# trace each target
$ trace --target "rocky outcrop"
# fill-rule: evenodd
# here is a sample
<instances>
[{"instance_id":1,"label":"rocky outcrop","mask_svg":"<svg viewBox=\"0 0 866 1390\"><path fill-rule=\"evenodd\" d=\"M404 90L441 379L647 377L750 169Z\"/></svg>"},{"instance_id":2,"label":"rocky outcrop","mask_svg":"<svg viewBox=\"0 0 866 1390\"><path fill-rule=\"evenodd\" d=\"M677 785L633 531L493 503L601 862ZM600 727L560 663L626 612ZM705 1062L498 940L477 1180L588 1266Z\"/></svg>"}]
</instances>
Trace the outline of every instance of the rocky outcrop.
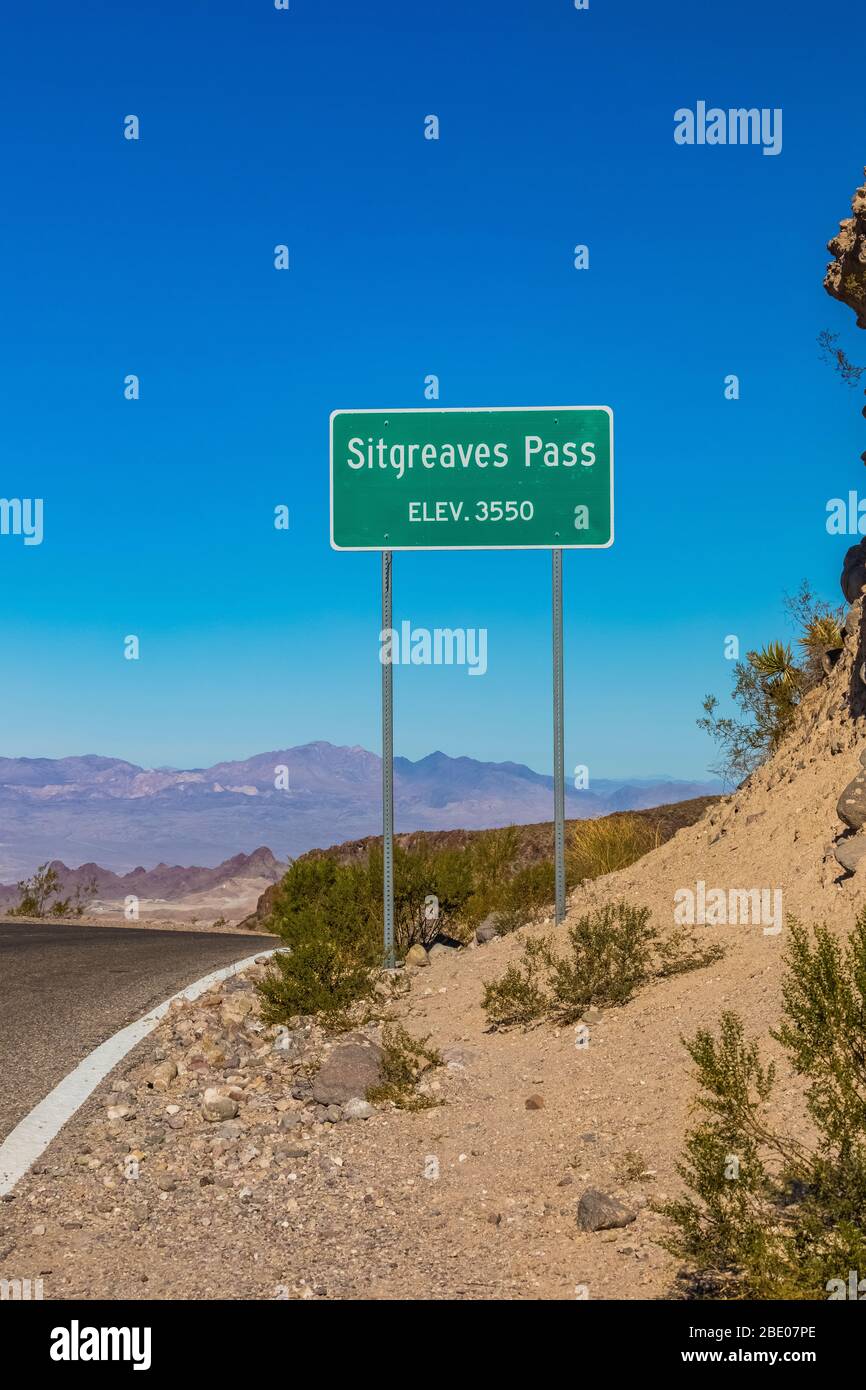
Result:
<instances>
[{"instance_id":1,"label":"rocky outcrop","mask_svg":"<svg viewBox=\"0 0 866 1390\"><path fill-rule=\"evenodd\" d=\"M857 314L857 323L860 328L866 328L866 184L856 189L852 201L852 217L842 221L837 235L828 243L827 248L835 258L827 268L824 280L824 287L831 296L850 307Z\"/></svg>"}]
</instances>

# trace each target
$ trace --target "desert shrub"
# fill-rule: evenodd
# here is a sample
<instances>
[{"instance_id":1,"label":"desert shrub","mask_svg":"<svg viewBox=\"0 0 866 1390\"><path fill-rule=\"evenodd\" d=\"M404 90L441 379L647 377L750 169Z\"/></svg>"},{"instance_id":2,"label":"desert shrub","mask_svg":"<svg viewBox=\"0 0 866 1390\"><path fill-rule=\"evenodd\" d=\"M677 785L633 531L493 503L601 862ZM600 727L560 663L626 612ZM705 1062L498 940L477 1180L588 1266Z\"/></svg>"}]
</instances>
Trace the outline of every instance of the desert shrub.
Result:
<instances>
[{"instance_id":1,"label":"desert shrub","mask_svg":"<svg viewBox=\"0 0 866 1390\"><path fill-rule=\"evenodd\" d=\"M568 878L576 884L627 867L659 845L658 828L642 817L631 814L625 814L605 818L581 821L571 827L568 846Z\"/></svg>"},{"instance_id":2,"label":"desert shrub","mask_svg":"<svg viewBox=\"0 0 866 1390\"><path fill-rule=\"evenodd\" d=\"M620 1005L629 1001L637 987L649 978L657 934L650 925L650 910L618 901L579 918L568 930L567 954L551 962L550 983L556 1015L564 1022L578 1020L589 1005Z\"/></svg>"},{"instance_id":3,"label":"desert shrub","mask_svg":"<svg viewBox=\"0 0 866 1390\"><path fill-rule=\"evenodd\" d=\"M288 952L277 952L271 959L265 976L256 986L261 1002L261 1016L266 1023L289 1023L299 1016L317 1016L324 1027L337 1031L352 1024L352 1007L372 995L374 981L369 961L364 961L354 949L318 931Z\"/></svg>"},{"instance_id":4,"label":"desert shrub","mask_svg":"<svg viewBox=\"0 0 866 1390\"><path fill-rule=\"evenodd\" d=\"M784 982L782 1023L770 1034L784 1047L794 1072L806 1080L805 1103L815 1138L807 1145L781 1133L769 1122L768 1109L775 1082L774 1067L762 1065L758 1043L745 1037L742 1021L732 1012L722 1014L718 1037L703 1029L685 1045L695 1066L699 1089L696 1105L703 1118L688 1134L680 1169L688 1194L663 1208L675 1227L667 1248L693 1261L697 1285L713 1297L819 1299L844 1286L852 1269L866 1276L866 973L866 909L843 947L821 926L810 933L793 921Z\"/></svg>"},{"instance_id":5,"label":"desert shrub","mask_svg":"<svg viewBox=\"0 0 866 1390\"><path fill-rule=\"evenodd\" d=\"M257 987L262 1003L262 1015L268 1023L287 1023L299 1015L320 1015L325 1023L337 1028L346 1020L351 1006L371 995L374 982L373 969L381 963L381 932L373 899L373 885L369 865L343 866L328 858L295 861L276 888L269 926L288 948L274 955L264 979Z\"/></svg>"},{"instance_id":6,"label":"desert shrub","mask_svg":"<svg viewBox=\"0 0 866 1390\"><path fill-rule=\"evenodd\" d=\"M385 1026L383 1034L382 1082L367 1090L367 1099L372 1103L390 1102L398 1108L413 1110L429 1108L439 1103L431 1097L417 1091L418 1084L429 1071L442 1065L442 1058L437 1049L429 1046L429 1038L417 1039L399 1024Z\"/></svg>"},{"instance_id":7,"label":"desert shrub","mask_svg":"<svg viewBox=\"0 0 866 1390\"><path fill-rule=\"evenodd\" d=\"M399 956L403 956L413 944L430 945L440 933L448 933L455 928L460 914L472 891L472 872L466 854L459 850L432 850L425 848L406 849L395 843L394 856L394 888L395 942ZM369 874L376 887L376 912L380 923L382 919L383 858L381 846L374 846L370 853Z\"/></svg>"},{"instance_id":8,"label":"desert shrub","mask_svg":"<svg viewBox=\"0 0 866 1390\"><path fill-rule=\"evenodd\" d=\"M524 943L521 963L510 963L502 977L486 984L482 1003L487 1015L489 1027L494 1030L519 1026L526 1027L544 1017L550 1008L550 998L544 986L550 963L550 946L547 940L531 939Z\"/></svg>"},{"instance_id":9,"label":"desert shrub","mask_svg":"<svg viewBox=\"0 0 866 1390\"><path fill-rule=\"evenodd\" d=\"M779 745L792 726L800 701L823 678L822 654L842 646L842 608L819 599L805 580L796 595L785 597L784 604L789 620L797 631L804 658L796 663L790 646L774 640L760 650L748 652L745 661L735 663L732 698L739 712L733 717L718 715L719 700L710 694L703 701L704 714L696 723L716 742L719 758L712 770L728 782L737 783L762 764Z\"/></svg>"},{"instance_id":10,"label":"desert shrub","mask_svg":"<svg viewBox=\"0 0 866 1390\"><path fill-rule=\"evenodd\" d=\"M531 939L524 943L521 961L510 963L501 979L486 984L482 1002L491 1028L525 1027L548 1016L562 1023L578 1021L589 1006L615 1006L627 1003L639 987L652 979L703 967L723 955L721 946L700 947L694 938L680 931L664 941L650 925L650 910L620 901L585 914L568 928L566 951L558 953L551 939Z\"/></svg>"},{"instance_id":11,"label":"desert shrub","mask_svg":"<svg viewBox=\"0 0 866 1390\"><path fill-rule=\"evenodd\" d=\"M494 898L493 908L499 933L505 935L532 921L554 902L555 890L555 876L553 862L543 861L518 870L513 876L501 884Z\"/></svg>"},{"instance_id":12,"label":"desert shrub","mask_svg":"<svg viewBox=\"0 0 866 1390\"><path fill-rule=\"evenodd\" d=\"M87 883L78 885L73 893L64 898L60 898L60 878L57 870L46 862L37 868L31 878L22 880L17 883L19 903L9 911L11 916L35 917L42 918L47 916L59 918L71 916L81 917L96 894L97 884L95 879L90 879Z\"/></svg>"}]
</instances>

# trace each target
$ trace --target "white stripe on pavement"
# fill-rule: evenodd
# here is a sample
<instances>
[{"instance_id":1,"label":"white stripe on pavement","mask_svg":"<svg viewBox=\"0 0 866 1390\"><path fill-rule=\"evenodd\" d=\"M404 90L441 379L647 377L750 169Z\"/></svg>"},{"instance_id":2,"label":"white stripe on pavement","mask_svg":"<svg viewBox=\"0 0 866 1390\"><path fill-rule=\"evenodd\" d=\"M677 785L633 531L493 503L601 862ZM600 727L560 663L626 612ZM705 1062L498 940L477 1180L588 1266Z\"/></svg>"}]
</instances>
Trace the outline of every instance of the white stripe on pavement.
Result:
<instances>
[{"instance_id":1,"label":"white stripe on pavement","mask_svg":"<svg viewBox=\"0 0 866 1390\"><path fill-rule=\"evenodd\" d=\"M176 1000L195 1000L213 985L253 965L258 957L274 955L274 950L267 950L206 975L177 993L142 1017L119 1031L95 1049L48 1094L12 1131L0 1147L0 1197L9 1192L51 1142L62 1127L125 1055L155 1028Z\"/></svg>"}]
</instances>

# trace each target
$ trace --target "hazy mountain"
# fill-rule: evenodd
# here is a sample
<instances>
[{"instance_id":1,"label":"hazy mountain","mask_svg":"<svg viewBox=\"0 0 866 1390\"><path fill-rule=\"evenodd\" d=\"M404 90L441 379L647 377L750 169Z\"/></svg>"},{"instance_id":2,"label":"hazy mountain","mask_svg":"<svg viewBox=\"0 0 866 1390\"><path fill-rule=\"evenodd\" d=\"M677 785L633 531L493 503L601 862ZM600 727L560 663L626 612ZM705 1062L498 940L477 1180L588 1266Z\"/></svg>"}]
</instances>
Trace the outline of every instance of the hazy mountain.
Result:
<instances>
[{"instance_id":1,"label":"hazy mountain","mask_svg":"<svg viewBox=\"0 0 866 1390\"><path fill-rule=\"evenodd\" d=\"M49 861L58 876L57 897L74 897L77 889L81 891L88 906L92 901L121 903L129 895L168 902L210 892L229 883L236 883L242 880L277 882L287 868L265 847L260 847L251 854L238 854L214 867L187 867L162 863L149 870L140 866L121 876L92 861L73 868L58 860ZM18 904L20 897L16 884L0 884L0 911L5 911Z\"/></svg>"},{"instance_id":2,"label":"hazy mountain","mask_svg":"<svg viewBox=\"0 0 866 1390\"><path fill-rule=\"evenodd\" d=\"M370 834L381 828L381 761L366 749L316 742L199 769L144 769L124 760L90 755L57 759L0 758L0 882L18 878L46 860L60 859L71 866L91 861L118 873L163 862L214 866L231 856L268 844L279 859ZM417 761L395 758L396 825L402 830L476 828L549 819L552 813L552 779L517 763L491 763L435 752ZM566 812L569 817L590 817L616 810L646 807L718 792L718 783L662 779L596 779L582 792L567 787ZM287 777L287 791L276 787Z\"/></svg>"}]
</instances>

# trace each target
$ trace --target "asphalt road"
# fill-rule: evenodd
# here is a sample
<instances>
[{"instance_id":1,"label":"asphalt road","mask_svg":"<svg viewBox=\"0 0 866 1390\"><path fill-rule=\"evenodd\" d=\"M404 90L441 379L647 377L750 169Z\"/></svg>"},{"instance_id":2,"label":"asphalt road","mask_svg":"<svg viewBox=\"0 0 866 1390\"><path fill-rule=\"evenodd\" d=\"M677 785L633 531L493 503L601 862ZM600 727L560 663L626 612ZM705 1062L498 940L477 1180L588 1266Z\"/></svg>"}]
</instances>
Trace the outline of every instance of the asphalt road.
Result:
<instances>
[{"instance_id":1,"label":"asphalt road","mask_svg":"<svg viewBox=\"0 0 866 1390\"><path fill-rule=\"evenodd\" d=\"M164 1000L210 972L269 948L269 942L257 933L233 934L40 924L0 921L0 1142L41 1099L96 1046Z\"/></svg>"}]
</instances>

